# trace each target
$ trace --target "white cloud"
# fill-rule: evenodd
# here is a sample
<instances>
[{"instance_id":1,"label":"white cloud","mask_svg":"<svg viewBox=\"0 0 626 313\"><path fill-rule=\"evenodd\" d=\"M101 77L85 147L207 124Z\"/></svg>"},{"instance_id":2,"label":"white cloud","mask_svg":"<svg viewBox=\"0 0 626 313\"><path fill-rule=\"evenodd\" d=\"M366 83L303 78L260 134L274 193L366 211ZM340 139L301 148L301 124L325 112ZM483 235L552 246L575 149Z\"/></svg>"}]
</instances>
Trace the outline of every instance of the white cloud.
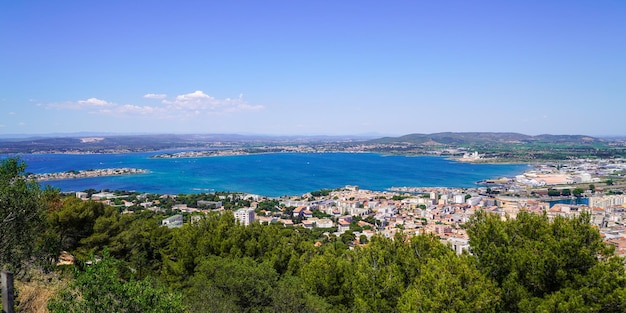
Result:
<instances>
[{"instance_id":1,"label":"white cloud","mask_svg":"<svg viewBox=\"0 0 626 313\"><path fill-rule=\"evenodd\" d=\"M250 105L243 99L243 95L241 94L236 98L232 98L218 99L208 95L201 91L198 90L194 92L177 96L174 100L163 100L163 103L167 105L169 110L192 112L196 114L204 113L213 114L219 114L246 111L256 111L265 108L261 105Z\"/></svg>"},{"instance_id":2,"label":"white cloud","mask_svg":"<svg viewBox=\"0 0 626 313\"><path fill-rule=\"evenodd\" d=\"M205 107L211 107L219 104L219 102L214 98L205 94L201 91L197 91L187 94L179 95L173 101L167 100L163 100L163 103L171 106L171 108L178 109L193 109Z\"/></svg>"},{"instance_id":3,"label":"white cloud","mask_svg":"<svg viewBox=\"0 0 626 313\"><path fill-rule=\"evenodd\" d=\"M89 107L94 106L99 107L112 105L108 102L107 101L95 98L90 98L86 100L81 100L77 101L78 104L85 107Z\"/></svg>"},{"instance_id":4,"label":"white cloud","mask_svg":"<svg viewBox=\"0 0 626 313\"><path fill-rule=\"evenodd\" d=\"M88 108L95 108L108 107L115 106L115 104L107 101L95 98L90 98L86 100L80 100L73 102L65 102L45 104L44 106L48 108L65 109L80 110Z\"/></svg>"},{"instance_id":5,"label":"white cloud","mask_svg":"<svg viewBox=\"0 0 626 313\"><path fill-rule=\"evenodd\" d=\"M7 114L12 115L16 115L16 112L10 112Z\"/></svg>"},{"instance_id":6,"label":"white cloud","mask_svg":"<svg viewBox=\"0 0 626 313\"><path fill-rule=\"evenodd\" d=\"M165 94L160 94L148 93L143 96L143 98L154 99L164 99L168 96Z\"/></svg>"},{"instance_id":7,"label":"white cloud","mask_svg":"<svg viewBox=\"0 0 626 313\"><path fill-rule=\"evenodd\" d=\"M67 102L44 104L38 104L46 108L80 110L87 110L90 114L113 115L121 117L126 116L139 116L162 119L187 119L195 116L208 115L216 115L229 114L238 112L263 110L264 106L260 105L251 105L244 100L243 95L240 95L236 98L230 98L220 99L207 95L202 91L198 90L191 93L176 96L174 99L168 100L166 94L146 94L142 98L155 99L162 99L161 103L152 105L119 104L96 98L91 98L84 100L80 100L73 102Z\"/></svg>"},{"instance_id":8,"label":"white cloud","mask_svg":"<svg viewBox=\"0 0 626 313\"><path fill-rule=\"evenodd\" d=\"M147 116L159 117L164 115L165 111L162 107L144 106L130 105L122 105L117 108L116 113L123 114L136 115L136 114L140 115Z\"/></svg>"}]
</instances>

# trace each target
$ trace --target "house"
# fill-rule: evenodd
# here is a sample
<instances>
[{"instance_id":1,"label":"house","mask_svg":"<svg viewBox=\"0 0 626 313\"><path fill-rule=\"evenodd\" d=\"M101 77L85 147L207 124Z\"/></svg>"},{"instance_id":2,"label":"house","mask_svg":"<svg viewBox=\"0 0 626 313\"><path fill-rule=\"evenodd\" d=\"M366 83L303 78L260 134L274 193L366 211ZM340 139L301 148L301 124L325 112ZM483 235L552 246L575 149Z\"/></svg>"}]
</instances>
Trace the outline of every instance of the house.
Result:
<instances>
[{"instance_id":1,"label":"house","mask_svg":"<svg viewBox=\"0 0 626 313\"><path fill-rule=\"evenodd\" d=\"M78 198L82 200L87 200L88 198L88 194L85 192L77 192L76 191L75 196Z\"/></svg>"},{"instance_id":2,"label":"house","mask_svg":"<svg viewBox=\"0 0 626 313\"><path fill-rule=\"evenodd\" d=\"M350 222L344 219L339 219L338 222L338 231L339 233L343 233L348 230L350 229Z\"/></svg>"},{"instance_id":3,"label":"house","mask_svg":"<svg viewBox=\"0 0 626 313\"><path fill-rule=\"evenodd\" d=\"M335 225L334 224L331 219L324 218L320 219L316 218L312 218L305 221L303 221L304 227L307 227L307 223L313 223L312 227L317 228L331 228Z\"/></svg>"},{"instance_id":4,"label":"house","mask_svg":"<svg viewBox=\"0 0 626 313\"><path fill-rule=\"evenodd\" d=\"M169 228L174 228L181 227L183 224L183 217L180 213L176 215L172 216L162 220L160 225L166 226Z\"/></svg>"},{"instance_id":5,"label":"house","mask_svg":"<svg viewBox=\"0 0 626 313\"><path fill-rule=\"evenodd\" d=\"M313 220L303 220L302 223L303 227L309 229L313 229L315 226L315 221Z\"/></svg>"},{"instance_id":6,"label":"house","mask_svg":"<svg viewBox=\"0 0 626 313\"><path fill-rule=\"evenodd\" d=\"M446 240L447 242L450 246L455 252L455 253L459 255L463 253L464 251L469 252L469 240L464 238L452 237L448 237Z\"/></svg>"},{"instance_id":7,"label":"house","mask_svg":"<svg viewBox=\"0 0 626 313\"><path fill-rule=\"evenodd\" d=\"M292 220L288 219L279 219L278 222L282 223L285 227L290 226L294 226L294 224Z\"/></svg>"},{"instance_id":8,"label":"house","mask_svg":"<svg viewBox=\"0 0 626 313\"><path fill-rule=\"evenodd\" d=\"M306 207L304 206L298 206L300 207L296 207L293 211L293 217L300 217L300 218L304 217L304 212L306 209Z\"/></svg>"},{"instance_id":9,"label":"house","mask_svg":"<svg viewBox=\"0 0 626 313\"><path fill-rule=\"evenodd\" d=\"M255 220L257 220L262 224L269 224L273 223L278 222L278 218L273 216L258 216L260 217L255 217Z\"/></svg>"},{"instance_id":10,"label":"house","mask_svg":"<svg viewBox=\"0 0 626 313\"><path fill-rule=\"evenodd\" d=\"M108 192L101 192L99 193L93 194L91 197L91 199L95 201L111 199L120 198L117 196L115 196L115 194Z\"/></svg>"},{"instance_id":11,"label":"house","mask_svg":"<svg viewBox=\"0 0 626 313\"><path fill-rule=\"evenodd\" d=\"M331 220L327 218L322 218L317 221L317 227L322 228L330 228L334 227L334 222Z\"/></svg>"},{"instance_id":12,"label":"house","mask_svg":"<svg viewBox=\"0 0 626 313\"><path fill-rule=\"evenodd\" d=\"M210 201L201 200L197 201L197 207L215 208L219 208L222 207L222 201Z\"/></svg>"}]
</instances>

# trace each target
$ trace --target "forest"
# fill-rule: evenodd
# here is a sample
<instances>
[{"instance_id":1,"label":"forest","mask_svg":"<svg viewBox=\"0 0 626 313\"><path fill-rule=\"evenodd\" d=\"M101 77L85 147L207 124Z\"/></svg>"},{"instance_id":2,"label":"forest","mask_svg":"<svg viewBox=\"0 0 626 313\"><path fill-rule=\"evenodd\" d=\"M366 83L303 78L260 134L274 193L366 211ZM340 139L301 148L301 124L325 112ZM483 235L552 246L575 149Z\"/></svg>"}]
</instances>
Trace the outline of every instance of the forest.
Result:
<instances>
[{"instance_id":1,"label":"forest","mask_svg":"<svg viewBox=\"0 0 626 313\"><path fill-rule=\"evenodd\" d=\"M613 246L605 244L597 229L591 225L589 215L549 220L547 216L521 212L515 220L480 211L465 225L470 237L471 252L458 255L431 233L409 237L399 232L394 238L375 236L365 244L350 246L344 238L302 228L286 227L280 224L241 226L230 211L209 213L178 228L169 228L159 225L165 215L149 211L122 214L120 209L97 202L63 195L57 190L39 185L24 174L25 164L17 158L7 158L0 165L0 268L14 272L17 278L17 312L31 312L38 298L49 312L626 312L626 275L623 259L615 255Z\"/></svg>"}]
</instances>

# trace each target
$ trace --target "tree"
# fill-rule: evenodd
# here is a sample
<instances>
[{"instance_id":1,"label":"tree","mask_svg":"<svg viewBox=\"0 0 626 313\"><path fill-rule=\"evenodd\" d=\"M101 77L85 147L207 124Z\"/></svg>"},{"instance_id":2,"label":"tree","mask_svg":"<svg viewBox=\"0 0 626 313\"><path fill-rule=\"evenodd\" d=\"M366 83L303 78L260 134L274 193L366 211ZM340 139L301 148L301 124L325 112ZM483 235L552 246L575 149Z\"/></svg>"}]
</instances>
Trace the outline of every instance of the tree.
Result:
<instances>
[{"instance_id":1,"label":"tree","mask_svg":"<svg viewBox=\"0 0 626 313\"><path fill-rule=\"evenodd\" d=\"M272 305L273 290L278 279L278 275L272 267L257 263L249 258L223 258L215 256L211 256L203 259L197 268L194 276L190 281L192 286L188 293L188 298L192 306L191 308L194 312L215 311L215 305L225 308L230 308L237 312L239 308L245 312L259 312Z\"/></svg>"},{"instance_id":2,"label":"tree","mask_svg":"<svg viewBox=\"0 0 626 313\"><path fill-rule=\"evenodd\" d=\"M549 189L548 191L548 195L552 197L556 196L560 196L561 195L561 191L554 189Z\"/></svg>"},{"instance_id":3,"label":"tree","mask_svg":"<svg viewBox=\"0 0 626 313\"><path fill-rule=\"evenodd\" d=\"M337 255L340 251L335 249L333 245L328 245L322 254L313 256L312 259L302 266L300 273L302 280L311 292L324 299L339 311L347 311L353 304L352 287L350 281L352 268L350 262L343 257Z\"/></svg>"},{"instance_id":4,"label":"tree","mask_svg":"<svg viewBox=\"0 0 626 313\"><path fill-rule=\"evenodd\" d=\"M47 217L49 232L55 233L58 241L57 244L61 250L72 250L78 247L81 240L90 236L93 232L94 226L98 218L108 212L109 215L115 213L115 209L105 207L102 203L89 200L84 201L74 197L69 197L62 200L62 205L60 209L50 212Z\"/></svg>"},{"instance_id":5,"label":"tree","mask_svg":"<svg viewBox=\"0 0 626 313\"><path fill-rule=\"evenodd\" d=\"M354 272L352 276L352 289L354 296L354 303L355 311L360 312L393 312L396 308L398 299L405 290L406 269L398 261L398 256L397 249L399 245L404 245L403 241L398 243L390 239L377 236L374 236L368 246L355 249L353 258L354 258L353 264Z\"/></svg>"},{"instance_id":6,"label":"tree","mask_svg":"<svg viewBox=\"0 0 626 313\"><path fill-rule=\"evenodd\" d=\"M275 291L272 295L272 305L275 313L290 312L301 312L306 313L325 312L329 312L329 305L320 297L314 295L306 289L306 286L299 277L290 275L284 275L278 282Z\"/></svg>"},{"instance_id":7,"label":"tree","mask_svg":"<svg viewBox=\"0 0 626 313\"><path fill-rule=\"evenodd\" d=\"M500 216L479 211L471 219L467 228L470 239L471 251L476 256L481 271L496 282L502 290L503 310L510 312L536 312L544 301L567 298L574 305L581 299L580 305L591 308L603 305L604 298L580 294L572 298L569 289L586 289L597 286L593 293L605 295L614 295L613 303L623 303L617 309L604 311L619 311L626 302L626 293L616 290L625 287L623 269L617 271L613 263L621 264L621 259L613 254L615 248L604 244L598 230L591 224L589 213L570 219L558 217L551 223L546 214L540 215L520 211L516 219L502 220ZM610 277L614 275L614 283L610 284L594 280L599 277Z\"/></svg>"},{"instance_id":8,"label":"tree","mask_svg":"<svg viewBox=\"0 0 626 313\"><path fill-rule=\"evenodd\" d=\"M460 256L450 254L441 258L429 260L420 266L420 274L412 285L400 298L398 306L400 312L497 312L500 298L500 291L494 283L481 274L470 256L466 255Z\"/></svg>"},{"instance_id":9,"label":"tree","mask_svg":"<svg viewBox=\"0 0 626 313\"><path fill-rule=\"evenodd\" d=\"M367 236L364 234L363 234L359 236L359 243L363 244L367 244L368 242Z\"/></svg>"},{"instance_id":10,"label":"tree","mask_svg":"<svg viewBox=\"0 0 626 313\"><path fill-rule=\"evenodd\" d=\"M573 195L577 197L579 197L584 193L584 189L580 188L575 188L572 192Z\"/></svg>"},{"instance_id":11,"label":"tree","mask_svg":"<svg viewBox=\"0 0 626 313\"><path fill-rule=\"evenodd\" d=\"M356 239L356 234L355 236L352 230L348 230L341 234L340 237L341 241L346 244L348 244L355 241Z\"/></svg>"},{"instance_id":12,"label":"tree","mask_svg":"<svg viewBox=\"0 0 626 313\"><path fill-rule=\"evenodd\" d=\"M117 223L109 223L110 219L105 216L98 218L94 227L94 234L81 242L87 244L94 244L95 242L90 240L104 239L110 236L107 231L113 227L114 232L112 237L108 239L108 243L111 254L117 258L128 262L136 271L137 278L141 279L146 275L159 272L162 264L162 256L160 251L166 247L168 242L171 238L171 229L161 226L159 222L153 216L153 212L144 212L146 213L124 214L115 214L119 217Z\"/></svg>"},{"instance_id":13,"label":"tree","mask_svg":"<svg viewBox=\"0 0 626 313\"><path fill-rule=\"evenodd\" d=\"M44 220L45 212L45 202L39 185L35 180L27 178L24 172L27 165L17 158L7 158L0 163L0 268L18 272L23 268L24 263L30 261L34 255L38 236L45 226Z\"/></svg>"},{"instance_id":14,"label":"tree","mask_svg":"<svg viewBox=\"0 0 626 313\"><path fill-rule=\"evenodd\" d=\"M155 287L151 280L134 280L124 281L119 274L119 269L122 265L119 261L113 258L105 251L103 258L98 260L92 257L92 264L87 266L84 272L79 271L75 272L75 280L48 303L48 308L52 313L83 312L89 313L102 312L152 312L156 313L175 312L184 312L182 301L182 296L159 287Z\"/></svg>"}]
</instances>

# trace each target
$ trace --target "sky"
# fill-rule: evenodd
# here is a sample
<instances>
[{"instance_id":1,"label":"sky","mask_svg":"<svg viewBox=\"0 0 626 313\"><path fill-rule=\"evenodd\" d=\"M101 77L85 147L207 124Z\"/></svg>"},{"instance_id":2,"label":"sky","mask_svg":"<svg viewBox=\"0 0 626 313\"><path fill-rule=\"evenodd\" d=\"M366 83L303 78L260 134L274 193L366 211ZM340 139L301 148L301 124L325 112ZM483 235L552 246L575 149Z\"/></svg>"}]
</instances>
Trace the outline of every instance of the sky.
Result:
<instances>
[{"instance_id":1,"label":"sky","mask_svg":"<svg viewBox=\"0 0 626 313\"><path fill-rule=\"evenodd\" d=\"M516 132L530 135L547 134L575 134L597 136L626 135L626 0L433 1L371 1L367 0L263 1L143 1L42 1L18 1L0 1L0 135L93 132L118 133L225 133L275 135L398 135L443 132Z\"/></svg>"}]
</instances>

